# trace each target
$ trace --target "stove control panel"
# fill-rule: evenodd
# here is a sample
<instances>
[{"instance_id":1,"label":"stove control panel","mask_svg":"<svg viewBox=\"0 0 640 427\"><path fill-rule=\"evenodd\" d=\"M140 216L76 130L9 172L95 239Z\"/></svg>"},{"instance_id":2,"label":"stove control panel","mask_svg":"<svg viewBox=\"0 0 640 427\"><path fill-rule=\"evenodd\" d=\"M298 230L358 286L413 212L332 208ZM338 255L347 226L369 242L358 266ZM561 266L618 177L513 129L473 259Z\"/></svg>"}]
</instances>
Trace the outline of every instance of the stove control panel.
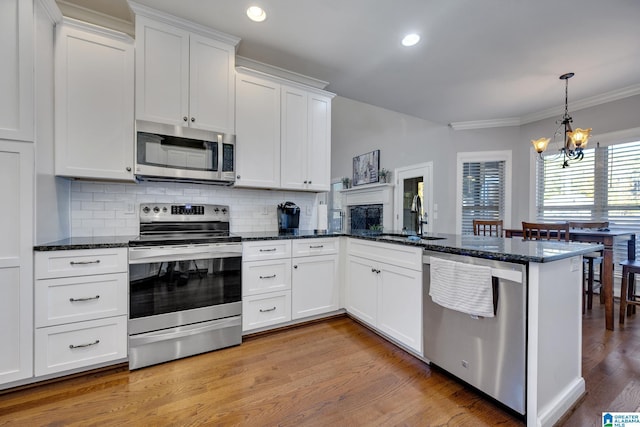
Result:
<instances>
[{"instance_id":1,"label":"stove control panel","mask_svg":"<svg viewBox=\"0 0 640 427\"><path fill-rule=\"evenodd\" d=\"M157 203L153 204L140 204L140 222L185 221L229 221L229 207L224 205L198 204L172 204Z\"/></svg>"}]
</instances>

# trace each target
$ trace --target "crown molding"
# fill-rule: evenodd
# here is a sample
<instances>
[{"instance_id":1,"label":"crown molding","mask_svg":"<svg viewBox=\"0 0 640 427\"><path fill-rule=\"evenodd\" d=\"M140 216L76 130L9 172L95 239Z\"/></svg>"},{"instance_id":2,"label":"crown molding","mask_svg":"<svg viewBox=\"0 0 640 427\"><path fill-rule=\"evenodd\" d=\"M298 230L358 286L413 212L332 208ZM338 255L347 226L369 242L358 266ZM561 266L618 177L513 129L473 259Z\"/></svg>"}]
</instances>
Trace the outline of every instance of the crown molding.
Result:
<instances>
[{"instance_id":1,"label":"crown molding","mask_svg":"<svg viewBox=\"0 0 640 427\"><path fill-rule=\"evenodd\" d=\"M69 3L64 0L57 0L58 5L63 15L72 18L108 28L133 36L135 34L133 21L129 21L113 17L75 4Z\"/></svg>"},{"instance_id":2,"label":"crown molding","mask_svg":"<svg viewBox=\"0 0 640 427\"><path fill-rule=\"evenodd\" d=\"M222 42L234 46L236 50L241 39L240 38L188 20L142 5L132 1L128 1L129 6L135 15L140 15L171 25L180 27L190 32L196 33L206 37L209 37Z\"/></svg>"},{"instance_id":3,"label":"crown molding","mask_svg":"<svg viewBox=\"0 0 640 427\"><path fill-rule=\"evenodd\" d=\"M455 130L461 130L482 129L486 128L507 127L520 126L521 122L520 118L515 117L513 118L498 119L488 120L468 121L462 122L455 122L449 123L449 127Z\"/></svg>"},{"instance_id":4,"label":"crown molding","mask_svg":"<svg viewBox=\"0 0 640 427\"><path fill-rule=\"evenodd\" d=\"M640 94L640 84L630 86L606 93L586 98L576 101L571 101L570 106L570 111L576 111L615 101ZM560 116L564 113L564 106L559 106L534 113L526 115L521 117L522 124L526 124L553 117Z\"/></svg>"},{"instance_id":5,"label":"crown molding","mask_svg":"<svg viewBox=\"0 0 640 427\"><path fill-rule=\"evenodd\" d=\"M507 118L503 119L485 120L457 122L451 122L448 126L455 130L465 130L489 128L515 126L519 126L545 119L560 116L564 113L564 105L551 108L534 113L524 115L520 117ZM640 84L636 84L628 87L576 101L571 101L571 111L576 111L619 100L640 94Z\"/></svg>"},{"instance_id":6,"label":"crown molding","mask_svg":"<svg viewBox=\"0 0 640 427\"><path fill-rule=\"evenodd\" d=\"M38 0L38 2L49 18L53 23L58 23L62 21L63 17L62 13L59 7L54 0Z\"/></svg>"},{"instance_id":7,"label":"crown molding","mask_svg":"<svg viewBox=\"0 0 640 427\"><path fill-rule=\"evenodd\" d=\"M236 66L239 67L250 69L262 72L266 74L279 77L283 79L295 82L318 89L323 90L327 87L329 83L325 81L301 74L268 64L245 57L236 55Z\"/></svg>"}]
</instances>

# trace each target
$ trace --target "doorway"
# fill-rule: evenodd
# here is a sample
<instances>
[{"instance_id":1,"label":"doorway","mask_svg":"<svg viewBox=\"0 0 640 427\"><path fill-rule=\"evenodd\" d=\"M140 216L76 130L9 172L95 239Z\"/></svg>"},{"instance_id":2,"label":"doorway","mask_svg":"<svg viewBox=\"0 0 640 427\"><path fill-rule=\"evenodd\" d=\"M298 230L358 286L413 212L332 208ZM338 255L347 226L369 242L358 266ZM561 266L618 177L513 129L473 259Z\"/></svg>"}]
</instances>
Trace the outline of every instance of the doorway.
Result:
<instances>
[{"instance_id":1,"label":"doorway","mask_svg":"<svg viewBox=\"0 0 640 427\"><path fill-rule=\"evenodd\" d=\"M411 233L433 233L433 191L432 162L428 162L420 164L394 169L395 180L394 223L394 228L399 231L401 230Z\"/></svg>"}]
</instances>

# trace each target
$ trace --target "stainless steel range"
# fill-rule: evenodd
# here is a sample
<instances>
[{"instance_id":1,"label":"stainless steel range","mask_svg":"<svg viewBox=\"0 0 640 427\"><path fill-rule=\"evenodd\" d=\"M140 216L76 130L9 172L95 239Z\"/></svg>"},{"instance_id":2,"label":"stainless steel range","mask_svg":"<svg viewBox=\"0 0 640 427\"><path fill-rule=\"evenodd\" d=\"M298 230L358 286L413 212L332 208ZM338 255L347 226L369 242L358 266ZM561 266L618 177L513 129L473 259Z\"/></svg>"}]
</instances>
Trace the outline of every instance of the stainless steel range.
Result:
<instances>
[{"instance_id":1,"label":"stainless steel range","mask_svg":"<svg viewBox=\"0 0 640 427\"><path fill-rule=\"evenodd\" d=\"M155 204L140 205L140 236L129 242L129 278L130 282L129 333L129 368L134 369L234 345L241 344L241 261L242 247L239 236L229 234L229 206L198 204Z\"/></svg>"}]
</instances>

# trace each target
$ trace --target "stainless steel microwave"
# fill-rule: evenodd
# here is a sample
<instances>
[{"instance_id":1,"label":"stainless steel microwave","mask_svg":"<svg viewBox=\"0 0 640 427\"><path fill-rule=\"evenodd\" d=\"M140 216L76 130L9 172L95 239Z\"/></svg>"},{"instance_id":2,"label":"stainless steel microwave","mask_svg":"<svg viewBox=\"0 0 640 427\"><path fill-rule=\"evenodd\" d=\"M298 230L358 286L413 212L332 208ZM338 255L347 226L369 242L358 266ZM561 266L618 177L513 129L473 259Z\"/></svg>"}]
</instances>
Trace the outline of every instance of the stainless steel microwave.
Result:
<instances>
[{"instance_id":1,"label":"stainless steel microwave","mask_svg":"<svg viewBox=\"0 0 640 427\"><path fill-rule=\"evenodd\" d=\"M230 185L235 182L235 135L206 132L187 132L180 130L180 135L172 134L142 131L138 127L135 155L136 159L135 174L139 179L148 180L177 180L189 182L205 182Z\"/></svg>"}]
</instances>

